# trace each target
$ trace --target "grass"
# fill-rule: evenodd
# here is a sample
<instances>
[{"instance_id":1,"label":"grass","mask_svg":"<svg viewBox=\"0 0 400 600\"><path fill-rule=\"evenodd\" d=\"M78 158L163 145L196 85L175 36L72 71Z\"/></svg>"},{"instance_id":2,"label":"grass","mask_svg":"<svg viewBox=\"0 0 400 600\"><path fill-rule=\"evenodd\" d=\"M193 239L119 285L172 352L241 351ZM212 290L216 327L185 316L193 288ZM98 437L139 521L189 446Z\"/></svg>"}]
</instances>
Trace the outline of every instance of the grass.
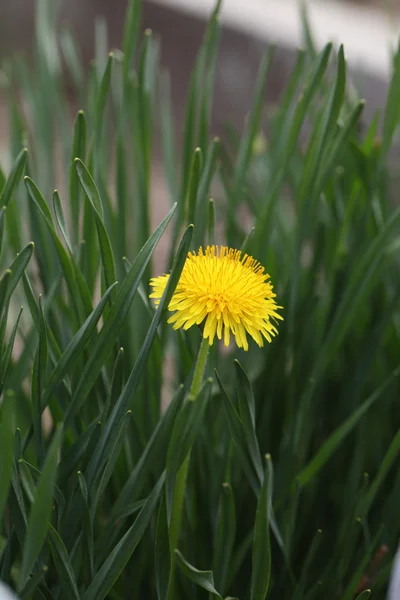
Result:
<instances>
[{"instance_id":1,"label":"grass","mask_svg":"<svg viewBox=\"0 0 400 600\"><path fill-rule=\"evenodd\" d=\"M385 599L387 582L400 531L398 515L400 435L398 425L400 316L399 253L400 213L388 159L399 124L400 50L394 55L392 80L384 110L369 124L362 119L363 103L349 87L343 49L315 51L310 31L278 105L271 111L264 108L264 92L274 54L268 48L260 65L253 103L241 133L229 126L220 141L211 137L212 96L219 35L218 6L211 15L190 81L182 141L175 140L167 74L159 72L160 44L155 35L140 30L141 1L129 2L121 50L108 55L103 24L99 24L97 56L86 76L75 42L67 30L54 37L55 12L50 1L39 2L33 70L18 56L2 66L9 102L9 172L0 175L0 350L1 423L0 428L0 577L24 599L196 599L284 600L353 599ZM261 350L253 343L248 352L213 344L203 380L193 374L202 338L198 328L174 332L167 324L165 314L189 249L214 241L245 249L270 272L286 317L274 342ZM153 232L149 222L155 131L160 131L171 208ZM170 282L157 312L148 298L150 276L159 274L152 254L163 235L167 241ZM72 125L62 65L68 70L80 108ZM251 225L245 229L240 214L246 214ZM196 401L186 401L190 390Z\"/></svg>"}]
</instances>

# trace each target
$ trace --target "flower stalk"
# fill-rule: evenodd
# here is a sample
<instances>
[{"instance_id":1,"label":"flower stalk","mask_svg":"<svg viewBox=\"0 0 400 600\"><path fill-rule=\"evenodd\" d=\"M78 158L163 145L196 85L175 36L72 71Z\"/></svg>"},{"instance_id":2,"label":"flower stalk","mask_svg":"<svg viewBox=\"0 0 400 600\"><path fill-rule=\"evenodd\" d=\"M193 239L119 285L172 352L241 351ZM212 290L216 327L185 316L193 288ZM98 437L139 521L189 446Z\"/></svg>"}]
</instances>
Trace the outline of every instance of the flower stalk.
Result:
<instances>
[{"instance_id":1,"label":"flower stalk","mask_svg":"<svg viewBox=\"0 0 400 600\"><path fill-rule=\"evenodd\" d=\"M171 573L168 594L168 600L174 599L175 577L175 559L174 552L178 545L181 526L187 476L189 467L191 450L190 449L178 472L176 477L172 508L170 528L169 534L171 558ZM187 400L192 402L196 400L200 393L207 361L209 346L208 339L202 338L200 347L194 370L193 377Z\"/></svg>"}]
</instances>

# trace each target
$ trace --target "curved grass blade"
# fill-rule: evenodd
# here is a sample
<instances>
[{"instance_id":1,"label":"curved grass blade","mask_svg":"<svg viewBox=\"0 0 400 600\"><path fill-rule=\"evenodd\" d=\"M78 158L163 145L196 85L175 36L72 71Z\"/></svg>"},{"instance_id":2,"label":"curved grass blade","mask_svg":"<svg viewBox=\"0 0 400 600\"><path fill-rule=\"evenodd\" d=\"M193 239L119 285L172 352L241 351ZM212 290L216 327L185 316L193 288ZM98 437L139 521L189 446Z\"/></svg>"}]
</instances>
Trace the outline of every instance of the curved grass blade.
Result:
<instances>
[{"instance_id":1,"label":"curved grass blade","mask_svg":"<svg viewBox=\"0 0 400 600\"><path fill-rule=\"evenodd\" d=\"M75 166L79 181L86 194L93 209L94 213L98 237L104 272L106 287L108 288L117 280L114 258L110 240L104 222L104 215L103 208L99 192L92 177L84 164L80 159L75 158Z\"/></svg>"},{"instance_id":2,"label":"curved grass blade","mask_svg":"<svg viewBox=\"0 0 400 600\"><path fill-rule=\"evenodd\" d=\"M51 443L36 491L34 501L29 514L26 536L23 547L22 563L19 575L19 582L18 589L22 590L37 559L45 541L50 523L52 511L52 505L57 472L58 455L62 437L62 428L60 425L55 434Z\"/></svg>"},{"instance_id":3,"label":"curved grass blade","mask_svg":"<svg viewBox=\"0 0 400 600\"><path fill-rule=\"evenodd\" d=\"M175 556L177 560L178 565L183 574L190 580L197 585L222 600L222 597L214 587L214 580L212 571L202 571L197 569L190 564L183 556L179 550L175 549Z\"/></svg>"},{"instance_id":4,"label":"curved grass blade","mask_svg":"<svg viewBox=\"0 0 400 600\"><path fill-rule=\"evenodd\" d=\"M159 506L157 521L155 547L155 579L157 595L158 600L164 600L167 598L169 582L171 573L171 559L168 528L166 504L165 495L163 495Z\"/></svg>"},{"instance_id":5,"label":"curved grass blade","mask_svg":"<svg viewBox=\"0 0 400 600\"><path fill-rule=\"evenodd\" d=\"M6 397L1 404L0 442L0 518L3 514L3 510L7 500L11 480L13 461L14 437L13 426L14 428L14 421L15 397Z\"/></svg>"},{"instance_id":6,"label":"curved grass blade","mask_svg":"<svg viewBox=\"0 0 400 600\"><path fill-rule=\"evenodd\" d=\"M51 524L49 530L49 543L51 552L57 573L65 596L74 600L80 600L80 596L78 590L74 571L67 550L61 537Z\"/></svg>"},{"instance_id":7,"label":"curved grass blade","mask_svg":"<svg viewBox=\"0 0 400 600\"><path fill-rule=\"evenodd\" d=\"M217 371L215 371L217 381L223 400L228 422L230 432L237 450L242 467L251 486L257 497L258 495L261 484L254 470L251 458L249 457L247 444L243 430L243 425L241 419L232 402L228 396L220 379Z\"/></svg>"},{"instance_id":8,"label":"curved grass blade","mask_svg":"<svg viewBox=\"0 0 400 600\"><path fill-rule=\"evenodd\" d=\"M165 456L175 420L181 408L185 392L183 384L178 389L176 394L163 417L160 421L146 445L134 469L125 484L112 510L112 516L114 520L120 519L125 511L125 506L131 506L131 501L138 498L142 491L150 473L163 471L161 470L165 467L161 466Z\"/></svg>"},{"instance_id":9,"label":"curved grass blade","mask_svg":"<svg viewBox=\"0 0 400 600\"><path fill-rule=\"evenodd\" d=\"M44 219L49 230L61 265L70 294L71 300L74 307L77 318L80 319L80 309L77 300L81 298L84 302L85 311L88 315L93 309L91 303L90 294L88 298L87 290L83 286L78 287L76 283L76 272L79 268L73 257L68 254L57 234L51 212L45 200L37 186L29 177L25 177L24 181L28 191L29 195L35 204L41 215Z\"/></svg>"},{"instance_id":10,"label":"curved grass blade","mask_svg":"<svg viewBox=\"0 0 400 600\"><path fill-rule=\"evenodd\" d=\"M111 589L114 583L118 578L142 537L151 520L164 485L165 475L163 472L139 514L132 525L114 548L95 576L85 594L83 595L82 600L103 600Z\"/></svg>"},{"instance_id":11,"label":"curved grass blade","mask_svg":"<svg viewBox=\"0 0 400 600\"><path fill-rule=\"evenodd\" d=\"M88 503L88 492L85 479L82 473L79 470L77 474L83 509L83 541L84 539L83 550L84 560L87 571L86 580L92 581L94 576L94 548L93 525Z\"/></svg>"},{"instance_id":12,"label":"curved grass blade","mask_svg":"<svg viewBox=\"0 0 400 600\"><path fill-rule=\"evenodd\" d=\"M124 281L106 318L81 377L78 383L70 405L65 416L65 421L68 426L90 391L103 366L106 359L113 347L127 315L140 282L155 247L165 230L177 205L174 205L160 225L146 243L136 258Z\"/></svg>"},{"instance_id":13,"label":"curved grass blade","mask_svg":"<svg viewBox=\"0 0 400 600\"><path fill-rule=\"evenodd\" d=\"M243 432L247 443L248 451L252 461L254 469L257 475L261 485L264 477L262 461L255 430L255 405L253 393L250 382L247 375L239 362L235 359L234 363L238 387L239 410L243 428Z\"/></svg>"},{"instance_id":14,"label":"curved grass blade","mask_svg":"<svg viewBox=\"0 0 400 600\"><path fill-rule=\"evenodd\" d=\"M73 254L72 247L68 232L64 215L60 198L58 190L53 191L53 207L55 216L57 223L69 252L71 255Z\"/></svg>"},{"instance_id":15,"label":"curved grass blade","mask_svg":"<svg viewBox=\"0 0 400 600\"><path fill-rule=\"evenodd\" d=\"M7 290L5 297L5 302L8 303L11 297L31 258L33 253L34 245L31 241L21 252L16 258L10 266L11 274L8 285Z\"/></svg>"},{"instance_id":16,"label":"curved grass blade","mask_svg":"<svg viewBox=\"0 0 400 600\"><path fill-rule=\"evenodd\" d=\"M80 187L74 162L77 157L85 161L86 153L86 140L87 136L86 127L86 121L84 112L81 109L77 114L75 122L72 152L69 170L69 195L71 211L72 228L74 244L78 244L79 234L80 208Z\"/></svg>"},{"instance_id":17,"label":"curved grass blade","mask_svg":"<svg viewBox=\"0 0 400 600\"><path fill-rule=\"evenodd\" d=\"M20 319L23 311L23 307L21 307L19 312L8 342L4 350L0 366L0 395L4 388L5 381L10 363L12 353Z\"/></svg>"},{"instance_id":18,"label":"curved grass blade","mask_svg":"<svg viewBox=\"0 0 400 600\"><path fill-rule=\"evenodd\" d=\"M358 408L350 415L350 417L330 435L316 454L306 466L299 474L296 479L296 483L302 488L306 485L314 478L340 445L348 434L354 429L360 419L379 398L396 377L400 376L400 367L395 369L378 390L377 390Z\"/></svg>"},{"instance_id":19,"label":"curved grass blade","mask_svg":"<svg viewBox=\"0 0 400 600\"><path fill-rule=\"evenodd\" d=\"M100 440L89 469L87 480L90 486L95 474L104 461L108 454L111 448L120 423L131 404L136 390L139 384L148 359L149 353L163 315L168 306L181 274L190 246L193 234L193 226L189 226L186 231L183 237L164 292L150 326L132 371L121 395L113 408L109 418L105 426Z\"/></svg>"},{"instance_id":20,"label":"curved grass blade","mask_svg":"<svg viewBox=\"0 0 400 600\"><path fill-rule=\"evenodd\" d=\"M195 222L196 206L196 201L200 179L202 166L202 153L201 148L196 148L193 155L191 166L190 175L187 198L187 223L190 224Z\"/></svg>"},{"instance_id":21,"label":"curved grass blade","mask_svg":"<svg viewBox=\"0 0 400 600\"><path fill-rule=\"evenodd\" d=\"M16 187L20 181L25 170L26 163L27 159L27 150L28 149L24 148L17 157L9 175L3 188L0 195L0 206L7 206L14 192Z\"/></svg>"},{"instance_id":22,"label":"curved grass blade","mask_svg":"<svg viewBox=\"0 0 400 600\"><path fill-rule=\"evenodd\" d=\"M48 380L43 399L43 404L46 405L51 395L56 387L75 366L85 348L89 342L96 329L97 324L103 312L112 290L116 286L115 282L105 293L94 310L70 342L62 355L56 365Z\"/></svg>"},{"instance_id":23,"label":"curved grass blade","mask_svg":"<svg viewBox=\"0 0 400 600\"><path fill-rule=\"evenodd\" d=\"M264 481L260 493L258 501L253 537L252 569L251 584L251 591L250 600L265 600L269 587L271 571L271 559L270 536L269 532L270 524L269 516L270 506L270 470L269 465L271 456L267 455L266 460L266 468L264 476Z\"/></svg>"},{"instance_id":24,"label":"curved grass blade","mask_svg":"<svg viewBox=\"0 0 400 600\"><path fill-rule=\"evenodd\" d=\"M236 534L236 513L234 496L231 484L223 483L222 488L218 518L217 521L217 528L214 545L213 570L217 587L224 595L227 585L228 575L231 568L231 560Z\"/></svg>"}]
</instances>

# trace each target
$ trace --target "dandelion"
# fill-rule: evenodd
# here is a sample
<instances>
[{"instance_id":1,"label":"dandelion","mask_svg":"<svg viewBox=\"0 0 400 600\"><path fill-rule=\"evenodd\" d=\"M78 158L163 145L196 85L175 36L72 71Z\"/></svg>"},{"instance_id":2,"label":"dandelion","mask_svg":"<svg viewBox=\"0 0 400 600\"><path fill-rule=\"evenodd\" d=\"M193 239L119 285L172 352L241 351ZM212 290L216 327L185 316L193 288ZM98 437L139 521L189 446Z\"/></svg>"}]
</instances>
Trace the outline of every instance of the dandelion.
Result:
<instances>
[{"instance_id":1,"label":"dandelion","mask_svg":"<svg viewBox=\"0 0 400 600\"><path fill-rule=\"evenodd\" d=\"M264 337L269 343L277 333L276 321L283 318L277 311L282 308L276 304L273 287L263 266L250 256L239 251L222 246L207 246L204 252L202 248L197 252L189 252L174 294L168 306L168 310L175 313L168 320L176 330L182 327L185 331L194 325L201 325L204 320L203 337L212 345L216 336L224 341L225 346L229 345L231 332L238 346L248 350L247 332L261 348L264 343ZM158 305L170 275L164 275L151 279L150 283L154 290L149 297L156 299L154 304Z\"/></svg>"}]
</instances>

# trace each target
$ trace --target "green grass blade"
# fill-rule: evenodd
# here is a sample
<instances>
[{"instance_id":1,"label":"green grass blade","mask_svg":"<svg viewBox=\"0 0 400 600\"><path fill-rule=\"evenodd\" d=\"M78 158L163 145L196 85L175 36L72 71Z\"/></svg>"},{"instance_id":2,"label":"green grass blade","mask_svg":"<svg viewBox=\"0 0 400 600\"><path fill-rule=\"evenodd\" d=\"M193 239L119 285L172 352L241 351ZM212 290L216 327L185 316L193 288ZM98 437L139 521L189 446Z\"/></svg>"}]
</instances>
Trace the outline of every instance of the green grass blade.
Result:
<instances>
[{"instance_id":1,"label":"green grass blade","mask_svg":"<svg viewBox=\"0 0 400 600\"><path fill-rule=\"evenodd\" d=\"M14 416L15 408L14 404L15 400L13 397L6 397L1 406L0 440L0 481L2 482L0 488L0 515L3 515L3 511L6 503L11 480L13 460L13 456L14 434L13 430L14 426Z\"/></svg>"},{"instance_id":2,"label":"green grass blade","mask_svg":"<svg viewBox=\"0 0 400 600\"><path fill-rule=\"evenodd\" d=\"M165 230L175 209L175 204L165 218L146 243L136 258L119 291L105 321L87 364L83 372L65 416L65 421L68 425L84 401L93 385L103 365L104 361L108 356L117 339L119 332L122 327L138 287L155 247Z\"/></svg>"},{"instance_id":3,"label":"green grass blade","mask_svg":"<svg viewBox=\"0 0 400 600\"><path fill-rule=\"evenodd\" d=\"M82 110L78 112L75 122L73 142L69 173L69 195L71 214L73 238L75 246L79 240L79 227L81 203L80 194L80 187L75 166L75 159L80 158L83 162L86 157L86 141L87 137L86 128L86 121L84 112Z\"/></svg>"},{"instance_id":4,"label":"green grass blade","mask_svg":"<svg viewBox=\"0 0 400 600\"><path fill-rule=\"evenodd\" d=\"M0 395L3 390L8 369L10 365L10 362L14 346L16 336L19 324L23 309L21 306L17 318L10 335L9 340L6 345L3 353L0 368Z\"/></svg>"},{"instance_id":5,"label":"green grass blade","mask_svg":"<svg viewBox=\"0 0 400 600\"><path fill-rule=\"evenodd\" d=\"M75 159L75 165L79 180L89 200L94 212L99 244L103 265L106 288L110 288L117 278L114 257L110 240L104 222L104 215L103 208L99 193L93 179L85 166L80 159Z\"/></svg>"},{"instance_id":6,"label":"green grass blade","mask_svg":"<svg viewBox=\"0 0 400 600\"><path fill-rule=\"evenodd\" d=\"M243 429L244 436L246 440L248 451L252 461L254 469L261 485L264 476L261 456L256 436L255 425L255 403L253 393L249 379L239 362L235 359L234 363L238 387L239 411Z\"/></svg>"},{"instance_id":7,"label":"green grass blade","mask_svg":"<svg viewBox=\"0 0 400 600\"><path fill-rule=\"evenodd\" d=\"M187 203L187 223L190 224L195 222L196 206L196 201L200 179L201 172L202 166L202 152L200 148L196 148L194 152L191 167Z\"/></svg>"},{"instance_id":8,"label":"green grass blade","mask_svg":"<svg viewBox=\"0 0 400 600\"><path fill-rule=\"evenodd\" d=\"M157 518L157 524L155 546L155 573L157 597L158 600L164 600L167 596L171 570L171 559L167 515L165 495L162 495Z\"/></svg>"},{"instance_id":9,"label":"green grass blade","mask_svg":"<svg viewBox=\"0 0 400 600\"><path fill-rule=\"evenodd\" d=\"M122 48L124 55L124 81L126 81L130 70L132 66L132 62L138 43L141 20L141 11L142 5L140 0L129 0L127 7L127 11L125 16Z\"/></svg>"},{"instance_id":10,"label":"green grass blade","mask_svg":"<svg viewBox=\"0 0 400 600\"><path fill-rule=\"evenodd\" d=\"M211 594L218 597L222 600L222 596L218 593L214 586L214 580L212 571L203 571L199 570L194 567L185 559L180 551L176 549L175 552L175 556L178 565L183 574L191 581Z\"/></svg>"},{"instance_id":11,"label":"green grass blade","mask_svg":"<svg viewBox=\"0 0 400 600\"><path fill-rule=\"evenodd\" d=\"M121 514L125 512L125 506L129 504L140 495L149 476L153 472L160 473L164 468L165 457L172 432L175 420L181 408L185 392L183 384L178 389L165 414L156 427L149 440L134 469L125 484L112 510L112 516L115 520L121 518Z\"/></svg>"},{"instance_id":12,"label":"green grass blade","mask_svg":"<svg viewBox=\"0 0 400 600\"><path fill-rule=\"evenodd\" d=\"M95 576L86 592L83 596L83 600L102 600L105 598L124 568L142 537L149 524L157 505L164 483L165 476L163 474L156 484L147 500L133 524L114 548Z\"/></svg>"},{"instance_id":13,"label":"green grass blade","mask_svg":"<svg viewBox=\"0 0 400 600\"><path fill-rule=\"evenodd\" d=\"M189 226L186 231L183 237L177 253L175 261L170 274L168 282L153 319L132 371L121 395L112 410L95 453L88 475L88 482L91 483L95 473L101 463L108 454L115 438L115 434L124 415L129 408L133 397L142 377L157 330L165 311L168 306L177 284L188 254L193 234L193 226Z\"/></svg>"},{"instance_id":14,"label":"green grass blade","mask_svg":"<svg viewBox=\"0 0 400 600\"><path fill-rule=\"evenodd\" d=\"M67 597L76 600L80 599L75 576L72 565L65 546L62 539L56 529L50 525L49 530L49 542L52 556L61 585L62 589Z\"/></svg>"},{"instance_id":15,"label":"green grass blade","mask_svg":"<svg viewBox=\"0 0 400 600\"><path fill-rule=\"evenodd\" d=\"M393 439L382 461L378 472L371 484L364 498L361 499L359 508L357 513L363 517L367 515L374 500L383 482L394 462L398 456L400 449L400 429Z\"/></svg>"},{"instance_id":16,"label":"green grass blade","mask_svg":"<svg viewBox=\"0 0 400 600\"><path fill-rule=\"evenodd\" d=\"M263 483L258 500L256 516L254 528L253 541L252 564L251 591L250 600L265 600L269 587L271 571L271 554L269 529L270 525L269 518L270 503L269 501L270 491L269 487L271 483L269 465L270 458L268 454L266 458L267 463Z\"/></svg>"},{"instance_id":17,"label":"green grass blade","mask_svg":"<svg viewBox=\"0 0 400 600\"><path fill-rule=\"evenodd\" d=\"M73 254L72 245L69 236L65 219L59 194L56 189L53 194L53 204L54 212L57 224L62 234L65 243L70 254Z\"/></svg>"},{"instance_id":18,"label":"green grass blade","mask_svg":"<svg viewBox=\"0 0 400 600\"><path fill-rule=\"evenodd\" d=\"M223 400L230 432L234 443L237 450L242 467L251 486L256 495L258 496L260 486L260 482L254 470L252 462L248 452L248 448L243 429L243 424L239 415L231 400L229 398L222 383L217 371L215 371L217 381Z\"/></svg>"},{"instance_id":19,"label":"green grass blade","mask_svg":"<svg viewBox=\"0 0 400 600\"><path fill-rule=\"evenodd\" d=\"M303 470L299 474L296 479L297 483L302 487L308 484L314 478L347 436L354 428L362 417L368 410L381 396L389 386L400 374L400 368L397 368L386 380L383 385L367 398L364 403L351 414L345 422L341 425L329 436L320 449Z\"/></svg>"},{"instance_id":20,"label":"green grass blade","mask_svg":"<svg viewBox=\"0 0 400 600\"><path fill-rule=\"evenodd\" d=\"M110 296L111 291L116 284L113 284L105 293L96 307L70 342L54 368L48 380L43 399L44 404L46 404L57 385L59 385L69 372L74 369L82 354L85 348L96 332L96 327L98 322L102 315L107 302Z\"/></svg>"},{"instance_id":21,"label":"green grass blade","mask_svg":"<svg viewBox=\"0 0 400 600\"><path fill-rule=\"evenodd\" d=\"M59 427L54 436L45 461L42 472L36 491L34 501L29 515L26 535L26 539L24 544L21 568L19 575L19 590L22 590L36 561L43 546L50 524L53 498L57 472L58 456L62 435L62 428Z\"/></svg>"},{"instance_id":22,"label":"green grass blade","mask_svg":"<svg viewBox=\"0 0 400 600\"><path fill-rule=\"evenodd\" d=\"M8 206L10 200L14 192L24 173L27 159L27 150L25 147L20 153L17 158L13 166L5 184L0 195L0 206Z\"/></svg>"},{"instance_id":23,"label":"green grass blade","mask_svg":"<svg viewBox=\"0 0 400 600\"><path fill-rule=\"evenodd\" d=\"M224 594L226 589L228 576L231 569L231 561L237 527L235 501L232 486L225 482L222 487L220 502L214 546L213 569L217 588Z\"/></svg>"},{"instance_id":24,"label":"green grass blade","mask_svg":"<svg viewBox=\"0 0 400 600\"><path fill-rule=\"evenodd\" d=\"M5 297L5 302L8 303L31 258L33 253L34 245L31 241L21 252L12 263L9 268L11 273Z\"/></svg>"}]
</instances>

